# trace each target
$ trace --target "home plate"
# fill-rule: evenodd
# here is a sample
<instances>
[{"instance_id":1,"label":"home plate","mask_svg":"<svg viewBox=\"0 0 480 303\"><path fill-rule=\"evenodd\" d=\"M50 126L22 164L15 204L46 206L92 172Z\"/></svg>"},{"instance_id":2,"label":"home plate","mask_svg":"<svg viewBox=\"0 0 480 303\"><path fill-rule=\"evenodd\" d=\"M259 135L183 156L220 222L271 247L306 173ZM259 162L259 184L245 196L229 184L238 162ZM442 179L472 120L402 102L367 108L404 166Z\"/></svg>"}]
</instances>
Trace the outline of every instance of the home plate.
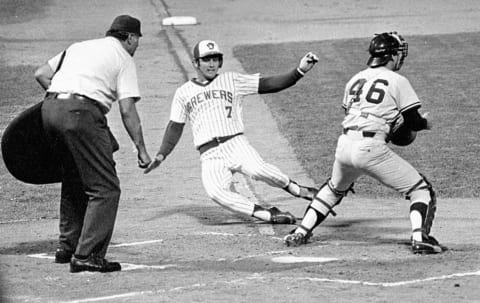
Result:
<instances>
[{"instance_id":1,"label":"home plate","mask_svg":"<svg viewBox=\"0 0 480 303\"><path fill-rule=\"evenodd\" d=\"M195 17L187 16L171 16L173 17L164 18L162 21L162 25L166 26L183 25L193 25L197 24L197 20Z\"/></svg>"},{"instance_id":2,"label":"home plate","mask_svg":"<svg viewBox=\"0 0 480 303\"><path fill-rule=\"evenodd\" d=\"M279 256L281 257L276 257L272 258L273 263L274 262L281 263L323 263L328 262L335 261L339 260L336 258L316 257L306 257L286 256Z\"/></svg>"}]
</instances>

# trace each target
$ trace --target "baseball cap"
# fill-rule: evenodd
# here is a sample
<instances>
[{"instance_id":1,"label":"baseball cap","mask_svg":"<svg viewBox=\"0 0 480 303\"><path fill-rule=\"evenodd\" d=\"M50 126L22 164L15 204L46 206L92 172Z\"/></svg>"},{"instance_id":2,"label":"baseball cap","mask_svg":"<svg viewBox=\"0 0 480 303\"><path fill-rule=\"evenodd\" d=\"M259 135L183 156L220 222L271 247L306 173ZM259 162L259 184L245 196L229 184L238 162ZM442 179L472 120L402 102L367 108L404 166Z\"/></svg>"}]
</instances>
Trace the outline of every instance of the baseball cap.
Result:
<instances>
[{"instance_id":1,"label":"baseball cap","mask_svg":"<svg viewBox=\"0 0 480 303\"><path fill-rule=\"evenodd\" d=\"M116 17L111 25L110 30L122 31L135 34L142 36L141 31L141 24L139 20L131 16L127 15L121 15Z\"/></svg>"},{"instance_id":2,"label":"baseball cap","mask_svg":"<svg viewBox=\"0 0 480 303\"><path fill-rule=\"evenodd\" d=\"M193 50L193 57L196 59L202 58L208 56L214 55L218 55L223 56L223 54L220 50L217 43L215 41L209 40L202 40L196 44Z\"/></svg>"}]
</instances>

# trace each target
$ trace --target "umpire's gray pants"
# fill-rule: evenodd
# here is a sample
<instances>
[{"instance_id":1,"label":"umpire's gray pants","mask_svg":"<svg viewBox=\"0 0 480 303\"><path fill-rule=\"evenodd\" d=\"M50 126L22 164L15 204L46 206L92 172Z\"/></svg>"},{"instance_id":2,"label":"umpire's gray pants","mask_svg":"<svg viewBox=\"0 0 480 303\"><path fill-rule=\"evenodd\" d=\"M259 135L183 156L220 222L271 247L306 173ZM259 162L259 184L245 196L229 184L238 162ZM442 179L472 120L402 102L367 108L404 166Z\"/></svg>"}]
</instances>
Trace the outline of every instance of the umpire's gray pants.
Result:
<instances>
[{"instance_id":1,"label":"umpire's gray pants","mask_svg":"<svg viewBox=\"0 0 480 303\"><path fill-rule=\"evenodd\" d=\"M113 156L113 152L118 149L118 145L109 130L105 116L93 101L72 98L59 100L54 95L45 99L42 109L42 118L48 140L62 165L62 184L60 210L60 247L72 251L77 255L86 256L93 254L104 257L111 239L114 227L120 195L120 189Z\"/></svg>"}]
</instances>

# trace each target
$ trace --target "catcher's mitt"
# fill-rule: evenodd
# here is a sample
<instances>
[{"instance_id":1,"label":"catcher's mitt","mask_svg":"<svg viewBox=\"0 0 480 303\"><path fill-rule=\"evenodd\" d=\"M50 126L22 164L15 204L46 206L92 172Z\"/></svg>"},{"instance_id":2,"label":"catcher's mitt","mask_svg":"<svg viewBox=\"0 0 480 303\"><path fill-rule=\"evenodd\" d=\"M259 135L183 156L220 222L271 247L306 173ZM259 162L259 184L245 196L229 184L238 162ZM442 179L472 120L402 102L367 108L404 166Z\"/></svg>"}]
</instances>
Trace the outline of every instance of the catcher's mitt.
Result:
<instances>
[{"instance_id":1,"label":"catcher's mitt","mask_svg":"<svg viewBox=\"0 0 480 303\"><path fill-rule=\"evenodd\" d=\"M417 132L411 129L404 124L403 116L399 115L401 116L396 120L391 128L391 130L389 136L389 140L394 144L400 146L406 146L410 144L415 140L417 133Z\"/></svg>"}]
</instances>

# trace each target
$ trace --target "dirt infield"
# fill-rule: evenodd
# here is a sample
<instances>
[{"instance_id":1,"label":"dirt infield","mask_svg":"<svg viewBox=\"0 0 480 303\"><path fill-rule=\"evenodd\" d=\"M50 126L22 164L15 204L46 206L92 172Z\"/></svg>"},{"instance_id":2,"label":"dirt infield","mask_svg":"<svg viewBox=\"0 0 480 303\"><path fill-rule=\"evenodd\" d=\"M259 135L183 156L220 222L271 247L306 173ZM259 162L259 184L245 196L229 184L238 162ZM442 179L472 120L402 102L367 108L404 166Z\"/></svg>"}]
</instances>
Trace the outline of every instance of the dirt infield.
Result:
<instances>
[{"instance_id":1,"label":"dirt infield","mask_svg":"<svg viewBox=\"0 0 480 303\"><path fill-rule=\"evenodd\" d=\"M317 229L312 244L296 249L284 248L280 238L294 226L274 226L235 216L209 200L201 186L199 157L193 147L190 129L186 131L174 152L160 168L145 177L137 167L132 145L119 119L118 108L114 107L109 116L109 123L121 146L115 157L122 186L122 197L114 235L108 257L123 263L125 271L108 274L69 274L67 265L53 264L52 254L57 236L57 218L0 224L0 277L3 302L250 302L254 300L268 302L480 302L480 262L479 257L480 229L478 200L442 199L442 209L435 223L434 234L451 249L444 254L431 257L415 257L408 251L409 224L404 201L396 199L387 201L347 198L338 208L339 217L328 221ZM199 39L212 38L223 47L226 59L224 69L242 70L242 65L233 57L232 48L239 45L269 42L302 41L370 36L376 32L395 29L403 33L428 34L479 31L480 10L476 1L437 1L434 7L427 1L384 1L380 8L377 1L345 1L211 0L205 6L194 0L106 1L89 1L58 0L51 3L39 17L26 22L5 24L0 27L1 59L11 65L38 65L74 41L102 36L116 15L128 13L141 19L144 36L135 55L143 98L139 105L146 141L152 155L157 151L169 115L170 101L175 90L191 73L185 51ZM260 97L248 98L244 114L249 139L265 158L302 183L313 184L300 166L287 141L278 130L271 114ZM307 202L291 199L283 191L237 177L236 188L266 204L276 204L301 217ZM162 27L161 19L176 15L196 16L200 24L193 26Z\"/></svg>"}]
</instances>

